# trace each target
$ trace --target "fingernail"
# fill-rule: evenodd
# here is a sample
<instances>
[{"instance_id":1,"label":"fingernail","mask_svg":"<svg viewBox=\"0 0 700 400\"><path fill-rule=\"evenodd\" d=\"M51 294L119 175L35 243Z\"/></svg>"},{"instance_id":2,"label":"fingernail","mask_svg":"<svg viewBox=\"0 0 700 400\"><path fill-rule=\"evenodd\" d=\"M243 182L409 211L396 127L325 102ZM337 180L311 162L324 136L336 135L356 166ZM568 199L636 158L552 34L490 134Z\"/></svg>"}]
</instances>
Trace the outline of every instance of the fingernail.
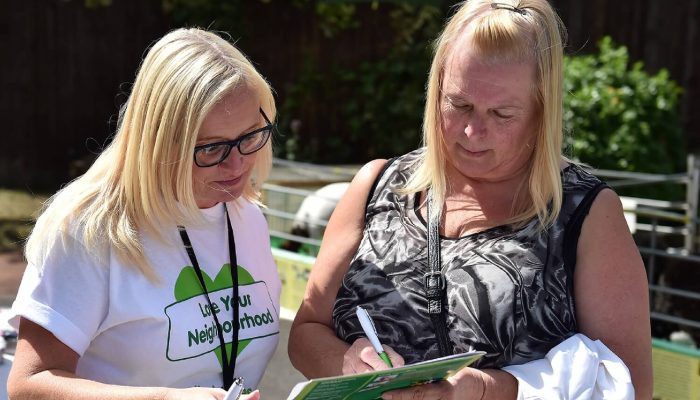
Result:
<instances>
[{"instance_id":1,"label":"fingernail","mask_svg":"<svg viewBox=\"0 0 700 400\"><path fill-rule=\"evenodd\" d=\"M390 400L394 397L390 394L382 394L382 399L385 400Z\"/></svg>"}]
</instances>

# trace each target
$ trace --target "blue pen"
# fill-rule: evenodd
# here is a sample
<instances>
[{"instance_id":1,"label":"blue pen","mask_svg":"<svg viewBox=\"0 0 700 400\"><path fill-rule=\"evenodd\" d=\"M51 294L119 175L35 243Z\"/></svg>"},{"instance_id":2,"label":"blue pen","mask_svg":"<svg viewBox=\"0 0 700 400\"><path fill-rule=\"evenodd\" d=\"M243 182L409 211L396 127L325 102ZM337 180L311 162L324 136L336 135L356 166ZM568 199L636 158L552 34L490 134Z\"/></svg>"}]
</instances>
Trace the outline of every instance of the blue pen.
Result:
<instances>
[{"instance_id":1,"label":"blue pen","mask_svg":"<svg viewBox=\"0 0 700 400\"><path fill-rule=\"evenodd\" d=\"M356 314L359 320L365 334L379 356L389 367L394 367L390 359L387 354L384 350L377 336L376 329L372 320L370 316L365 309L358 305L356 309Z\"/></svg>"}]
</instances>

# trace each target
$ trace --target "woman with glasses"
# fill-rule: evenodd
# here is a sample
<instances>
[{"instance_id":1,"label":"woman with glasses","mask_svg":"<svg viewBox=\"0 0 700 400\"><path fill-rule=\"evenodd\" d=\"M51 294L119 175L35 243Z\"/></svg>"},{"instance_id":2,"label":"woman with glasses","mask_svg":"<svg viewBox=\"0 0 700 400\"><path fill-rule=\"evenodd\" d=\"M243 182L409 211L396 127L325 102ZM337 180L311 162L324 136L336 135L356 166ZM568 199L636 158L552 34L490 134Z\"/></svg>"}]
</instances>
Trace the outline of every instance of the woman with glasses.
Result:
<instances>
[{"instance_id":1,"label":"woman with glasses","mask_svg":"<svg viewBox=\"0 0 700 400\"><path fill-rule=\"evenodd\" d=\"M11 399L221 399L234 384L254 392L241 398L259 399L255 389L278 343L280 283L270 250L267 224L259 208L259 188L271 169L271 139L276 109L270 86L239 50L216 34L197 29L181 29L171 32L154 44L144 59L126 105L122 108L116 137L87 172L53 196L35 226L25 248L28 265L13 309L15 326L19 326L19 342L7 387Z\"/></svg>"},{"instance_id":2,"label":"woman with glasses","mask_svg":"<svg viewBox=\"0 0 700 400\"><path fill-rule=\"evenodd\" d=\"M388 161L375 159L360 170L333 213L290 335L289 352L293 364L308 377L354 373L388 368L369 343L355 312L360 305L372 316L381 343L395 366L473 350L487 353L473 366L464 368L444 382L383 394L385 399L547 399L652 398L651 345L647 287L643 263L626 224L618 196L597 178L562 156L562 90L563 26L547 0L471 0L461 3L437 41L427 89L423 128L425 147Z\"/></svg>"}]
</instances>

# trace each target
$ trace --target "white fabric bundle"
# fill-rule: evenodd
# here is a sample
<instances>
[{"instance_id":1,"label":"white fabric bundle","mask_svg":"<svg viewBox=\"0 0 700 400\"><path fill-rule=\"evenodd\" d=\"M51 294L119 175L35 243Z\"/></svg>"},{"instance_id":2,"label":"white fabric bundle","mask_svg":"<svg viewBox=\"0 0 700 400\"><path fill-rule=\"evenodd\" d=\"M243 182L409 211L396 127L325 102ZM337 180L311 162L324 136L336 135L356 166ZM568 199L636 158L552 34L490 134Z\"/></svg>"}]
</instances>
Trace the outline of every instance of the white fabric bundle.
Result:
<instances>
[{"instance_id":1,"label":"white fabric bundle","mask_svg":"<svg viewBox=\"0 0 700 400\"><path fill-rule=\"evenodd\" d=\"M518 400L548 399L579 400L634 400L634 392L629 371L621 359L616 355L599 340L594 341L582 334L576 334L551 349L544 358L519 365L514 365L503 368L519 381Z\"/></svg>"}]
</instances>

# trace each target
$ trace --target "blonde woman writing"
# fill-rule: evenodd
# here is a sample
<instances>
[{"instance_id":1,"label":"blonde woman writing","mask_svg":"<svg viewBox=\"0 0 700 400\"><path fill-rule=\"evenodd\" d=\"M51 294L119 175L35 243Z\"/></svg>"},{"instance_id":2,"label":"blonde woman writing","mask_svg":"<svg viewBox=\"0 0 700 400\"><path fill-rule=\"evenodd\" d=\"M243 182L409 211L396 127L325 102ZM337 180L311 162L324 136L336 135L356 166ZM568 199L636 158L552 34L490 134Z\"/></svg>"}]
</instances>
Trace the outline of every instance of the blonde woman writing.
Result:
<instances>
[{"instance_id":1,"label":"blonde woman writing","mask_svg":"<svg viewBox=\"0 0 700 400\"><path fill-rule=\"evenodd\" d=\"M196 29L179 29L166 35L151 47L141 66L127 104L123 108L116 137L87 172L52 197L27 242L26 255L29 263L13 308L15 324L19 324L19 341L7 388L12 399L222 399L236 376L243 378L246 389L255 389L277 344L280 283L270 251L267 225L257 205L257 186L267 177L271 164L271 137L276 110L270 86L238 49L215 34ZM257 391L242 398L259 399Z\"/></svg>"},{"instance_id":2,"label":"blonde woman writing","mask_svg":"<svg viewBox=\"0 0 700 400\"><path fill-rule=\"evenodd\" d=\"M358 173L332 215L300 309L291 330L289 350L293 364L309 378L387 368L369 344L355 314L356 306L364 306L374 319L379 337L395 366L477 349L487 353L473 368L464 368L447 381L383 394L384 399L600 399L595 370L614 364L622 372L618 386L602 397L651 399L651 345L647 290L644 267L624 219L619 198L605 184L562 156L562 42L560 21L546 0L510 0L499 2L471 0L461 4L438 40L429 78L423 127L425 147L388 161L375 159ZM557 361L567 354L609 356L610 365L592 360L585 365Z\"/></svg>"}]
</instances>

